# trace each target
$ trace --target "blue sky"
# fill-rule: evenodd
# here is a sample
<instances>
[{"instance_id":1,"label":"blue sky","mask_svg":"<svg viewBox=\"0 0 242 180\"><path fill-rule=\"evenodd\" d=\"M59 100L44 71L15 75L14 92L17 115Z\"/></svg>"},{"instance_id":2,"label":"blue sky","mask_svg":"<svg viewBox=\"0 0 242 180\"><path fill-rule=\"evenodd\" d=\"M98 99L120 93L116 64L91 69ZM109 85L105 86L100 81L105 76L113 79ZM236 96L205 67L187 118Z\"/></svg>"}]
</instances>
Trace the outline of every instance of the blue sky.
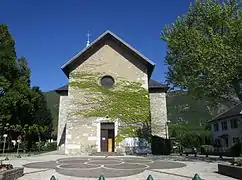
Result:
<instances>
[{"instance_id":1,"label":"blue sky","mask_svg":"<svg viewBox=\"0 0 242 180\"><path fill-rule=\"evenodd\" d=\"M32 73L31 74L31 82L32 86L38 86L44 91L53 90L67 83L67 79L60 67L73 56L84 48L87 40L86 34L90 30L92 41L105 31L110 30L116 34L143 54L157 64L154 72L152 78L159 81L164 82L166 69L164 62L166 51L166 45L160 38L160 34L165 24L170 24L175 21L176 17L185 13L188 9L189 4L193 0L124 0L120 1L108 0L59 0L38 0L40 1L26 0L17 1L11 0L5 0L1 2L0 22L9 26L9 29L15 40L17 55L27 57Z\"/></svg>"}]
</instances>

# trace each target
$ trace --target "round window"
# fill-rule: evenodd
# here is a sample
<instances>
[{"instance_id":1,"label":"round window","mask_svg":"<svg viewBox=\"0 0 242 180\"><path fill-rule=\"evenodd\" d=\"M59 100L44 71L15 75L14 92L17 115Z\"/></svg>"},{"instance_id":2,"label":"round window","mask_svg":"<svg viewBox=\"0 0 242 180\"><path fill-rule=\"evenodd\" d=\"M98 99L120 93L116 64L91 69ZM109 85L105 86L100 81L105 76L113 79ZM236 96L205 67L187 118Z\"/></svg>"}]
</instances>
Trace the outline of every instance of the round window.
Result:
<instances>
[{"instance_id":1,"label":"round window","mask_svg":"<svg viewBox=\"0 0 242 180\"><path fill-rule=\"evenodd\" d=\"M114 83L114 78L110 76L104 76L103 78L102 76L101 82L100 82L102 86L106 88L110 88L113 87Z\"/></svg>"}]
</instances>

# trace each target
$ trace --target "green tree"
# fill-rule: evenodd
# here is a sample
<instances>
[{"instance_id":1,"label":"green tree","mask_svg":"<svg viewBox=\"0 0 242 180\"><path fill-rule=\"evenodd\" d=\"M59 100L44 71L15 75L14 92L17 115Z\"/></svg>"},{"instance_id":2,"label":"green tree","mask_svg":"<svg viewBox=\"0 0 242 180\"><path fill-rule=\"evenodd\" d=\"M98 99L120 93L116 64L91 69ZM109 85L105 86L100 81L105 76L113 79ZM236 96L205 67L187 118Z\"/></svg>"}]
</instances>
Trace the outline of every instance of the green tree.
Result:
<instances>
[{"instance_id":1,"label":"green tree","mask_svg":"<svg viewBox=\"0 0 242 180\"><path fill-rule=\"evenodd\" d=\"M15 81L18 77L18 69L16 61L16 57L15 46L14 48L15 43L13 39L8 30L8 27L5 25L0 25L0 123L3 123L10 120L12 114L11 113L12 108L11 104L14 103L12 94L13 85Z\"/></svg>"},{"instance_id":2,"label":"green tree","mask_svg":"<svg viewBox=\"0 0 242 180\"><path fill-rule=\"evenodd\" d=\"M18 135L23 135L24 139L26 137L30 145L36 136L39 142L43 138L45 139L50 138L52 129L52 119L50 110L47 108L47 104L45 98L43 94L38 87L30 88L30 78L31 72L26 59L24 57L17 59L14 45L15 43L8 30L8 27L4 25L0 25L0 134L4 133L8 133L11 137L11 138L16 139Z\"/></svg>"},{"instance_id":3,"label":"green tree","mask_svg":"<svg viewBox=\"0 0 242 180\"><path fill-rule=\"evenodd\" d=\"M206 97L215 102L222 99L230 99L236 95L242 101L242 33L242 13L240 4L235 0L222 1L224 2L209 0L198 0L189 7L189 11L183 16L177 18L176 22L169 26L166 25L160 37L168 44L168 50L166 58L166 63L168 67L167 79L169 83L175 87L179 87L188 91L189 94L195 97L200 98Z\"/></svg>"},{"instance_id":4,"label":"green tree","mask_svg":"<svg viewBox=\"0 0 242 180\"><path fill-rule=\"evenodd\" d=\"M38 125L43 128L39 128L37 129L42 129L38 132L46 132L45 137L50 139L53 126L52 128L52 117L51 112L47 106L47 102L42 92L39 87L34 87L32 88L33 96L33 103L32 101L33 106L33 110L32 123ZM43 129L47 129L45 130L41 130Z\"/></svg>"},{"instance_id":5,"label":"green tree","mask_svg":"<svg viewBox=\"0 0 242 180\"><path fill-rule=\"evenodd\" d=\"M175 141L179 142L179 143L182 147L189 148L195 147L199 148L202 145L211 143L211 136L210 131L207 130L202 127L195 127L183 124L170 124L169 127L170 137L175 138Z\"/></svg>"}]
</instances>

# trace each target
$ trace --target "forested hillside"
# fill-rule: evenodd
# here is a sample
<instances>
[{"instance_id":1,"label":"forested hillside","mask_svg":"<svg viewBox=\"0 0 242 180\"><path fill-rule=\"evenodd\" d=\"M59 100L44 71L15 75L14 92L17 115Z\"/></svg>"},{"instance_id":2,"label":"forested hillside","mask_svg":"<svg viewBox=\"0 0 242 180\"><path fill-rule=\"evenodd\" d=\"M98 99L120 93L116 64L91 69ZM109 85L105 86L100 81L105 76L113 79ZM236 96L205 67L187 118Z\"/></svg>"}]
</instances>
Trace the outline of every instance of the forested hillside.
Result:
<instances>
[{"instance_id":1,"label":"forested hillside","mask_svg":"<svg viewBox=\"0 0 242 180\"><path fill-rule=\"evenodd\" d=\"M172 91L174 92L169 92L167 95L167 103L168 119L173 123L183 123L188 124L192 126L201 126L205 124L210 119L218 114L223 112L237 103L236 101L232 102L224 101L225 102L220 102L217 106L213 106L212 103L206 100L198 100L188 96L186 92L178 91Z\"/></svg>"},{"instance_id":2,"label":"forested hillside","mask_svg":"<svg viewBox=\"0 0 242 180\"><path fill-rule=\"evenodd\" d=\"M59 99L59 95L54 91L47 91L49 92L45 92L44 94L47 101L47 105L48 107L51 111L53 120L54 134L58 133L57 132L58 118Z\"/></svg>"}]
</instances>

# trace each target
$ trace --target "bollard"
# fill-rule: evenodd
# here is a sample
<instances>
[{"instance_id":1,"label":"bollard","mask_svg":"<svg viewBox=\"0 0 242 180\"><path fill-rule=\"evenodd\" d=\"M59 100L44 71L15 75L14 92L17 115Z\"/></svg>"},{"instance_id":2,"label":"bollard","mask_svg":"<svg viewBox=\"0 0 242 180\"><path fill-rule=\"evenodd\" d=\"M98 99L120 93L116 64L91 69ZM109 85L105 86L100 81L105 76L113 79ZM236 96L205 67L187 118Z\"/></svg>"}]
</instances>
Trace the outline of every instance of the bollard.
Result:
<instances>
[{"instance_id":1,"label":"bollard","mask_svg":"<svg viewBox=\"0 0 242 180\"><path fill-rule=\"evenodd\" d=\"M154 180L154 179L150 174L147 178L147 180Z\"/></svg>"},{"instance_id":2,"label":"bollard","mask_svg":"<svg viewBox=\"0 0 242 180\"><path fill-rule=\"evenodd\" d=\"M49 179L52 180L56 180L55 176L54 175Z\"/></svg>"},{"instance_id":3,"label":"bollard","mask_svg":"<svg viewBox=\"0 0 242 180\"><path fill-rule=\"evenodd\" d=\"M198 174L195 174L195 175L192 180L201 180L201 179Z\"/></svg>"},{"instance_id":4,"label":"bollard","mask_svg":"<svg viewBox=\"0 0 242 180\"><path fill-rule=\"evenodd\" d=\"M101 175L98 180L105 180L104 176L102 175Z\"/></svg>"}]
</instances>

